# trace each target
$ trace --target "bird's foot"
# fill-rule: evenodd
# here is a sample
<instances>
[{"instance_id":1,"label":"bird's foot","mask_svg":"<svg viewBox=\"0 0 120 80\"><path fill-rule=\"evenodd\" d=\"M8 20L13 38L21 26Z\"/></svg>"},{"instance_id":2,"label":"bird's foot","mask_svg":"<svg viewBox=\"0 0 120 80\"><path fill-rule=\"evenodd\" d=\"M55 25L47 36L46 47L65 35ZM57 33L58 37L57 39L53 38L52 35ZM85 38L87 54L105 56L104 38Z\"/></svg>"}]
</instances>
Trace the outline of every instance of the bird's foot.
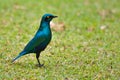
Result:
<instances>
[{"instance_id":1,"label":"bird's foot","mask_svg":"<svg viewBox=\"0 0 120 80\"><path fill-rule=\"evenodd\" d=\"M43 67L45 65L43 64L39 64L39 67Z\"/></svg>"},{"instance_id":2,"label":"bird's foot","mask_svg":"<svg viewBox=\"0 0 120 80\"><path fill-rule=\"evenodd\" d=\"M43 64L37 64L38 67L43 67L45 65Z\"/></svg>"}]
</instances>

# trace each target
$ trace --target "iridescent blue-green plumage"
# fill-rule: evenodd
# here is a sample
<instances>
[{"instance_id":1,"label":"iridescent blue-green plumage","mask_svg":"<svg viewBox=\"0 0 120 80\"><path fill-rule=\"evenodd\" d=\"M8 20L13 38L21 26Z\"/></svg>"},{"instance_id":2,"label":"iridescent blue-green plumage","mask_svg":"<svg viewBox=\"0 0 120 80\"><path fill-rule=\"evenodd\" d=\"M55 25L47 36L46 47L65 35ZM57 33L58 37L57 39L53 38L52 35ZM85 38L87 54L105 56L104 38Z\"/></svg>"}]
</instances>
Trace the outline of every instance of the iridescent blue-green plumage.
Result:
<instances>
[{"instance_id":1,"label":"iridescent blue-green plumage","mask_svg":"<svg viewBox=\"0 0 120 80\"><path fill-rule=\"evenodd\" d=\"M12 62L13 62L17 59L24 55L31 53L36 53L36 58L39 64L39 66L42 66L42 64L40 64L40 62L38 58L39 58L41 51L43 51L47 46L51 40L52 36L51 30L50 27L50 22L53 18L58 17L51 14L46 14L44 15L43 15L40 25L40 26L34 37L32 39L25 47L22 52L20 52L18 56L15 58L14 58Z\"/></svg>"}]
</instances>

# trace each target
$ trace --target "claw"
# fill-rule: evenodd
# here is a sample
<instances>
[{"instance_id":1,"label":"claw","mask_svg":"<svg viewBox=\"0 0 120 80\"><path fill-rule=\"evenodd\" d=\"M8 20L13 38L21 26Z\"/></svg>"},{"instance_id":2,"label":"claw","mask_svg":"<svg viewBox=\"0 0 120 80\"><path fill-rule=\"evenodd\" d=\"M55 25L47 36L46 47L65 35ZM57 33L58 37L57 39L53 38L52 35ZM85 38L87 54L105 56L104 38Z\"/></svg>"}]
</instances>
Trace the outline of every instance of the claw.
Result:
<instances>
[{"instance_id":1,"label":"claw","mask_svg":"<svg viewBox=\"0 0 120 80\"><path fill-rule=\"evenodd\" d=\"M42 67L44 66L44 64L40 64L37 66Z\"/></svg>"},{"instance_id":2,"label":"claw","mask_svg":"<svg viewBox=\"0 0 120 80\"><path fill-rule=\"evenodd\" d=\"M38 64L35 66L42 67L45 65L43 64Z\"/></svg>"}]
</instances>

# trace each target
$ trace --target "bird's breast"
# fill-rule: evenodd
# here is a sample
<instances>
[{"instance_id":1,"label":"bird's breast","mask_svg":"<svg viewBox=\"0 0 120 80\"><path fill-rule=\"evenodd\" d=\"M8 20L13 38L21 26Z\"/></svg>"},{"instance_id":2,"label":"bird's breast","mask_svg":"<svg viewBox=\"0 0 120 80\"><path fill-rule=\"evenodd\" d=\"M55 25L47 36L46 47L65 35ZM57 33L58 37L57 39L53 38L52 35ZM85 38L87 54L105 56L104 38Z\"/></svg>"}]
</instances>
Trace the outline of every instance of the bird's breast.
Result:
<instances>
[{"instance_id":1,"label":"bird's breast","mask_svg":"<svg viewBox=\"0 0 120 80\"><path fill-rule=\"evenodd\" d=\"M44 31L43 31L45 36L47 40L51 40L52 34L50 28L45 28Z\"/></svg>"}]
</instances>

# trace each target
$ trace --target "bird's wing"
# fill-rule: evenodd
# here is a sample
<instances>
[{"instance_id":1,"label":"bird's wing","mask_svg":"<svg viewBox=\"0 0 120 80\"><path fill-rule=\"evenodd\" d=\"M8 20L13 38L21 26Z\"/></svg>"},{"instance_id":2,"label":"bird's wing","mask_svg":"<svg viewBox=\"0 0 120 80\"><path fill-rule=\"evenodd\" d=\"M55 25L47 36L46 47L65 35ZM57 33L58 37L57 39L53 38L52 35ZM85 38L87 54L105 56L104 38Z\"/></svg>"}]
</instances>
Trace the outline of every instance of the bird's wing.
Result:
<instances>
[{"instance_id":1,"label":"bird's wing","mask_svg":"<svg viewBox=\"0 0 120 80\"><path fill-rule=\"evenodd\" d=\"M43 33L39 33L37 34L36 34L32 40L28 43L24 49L24 50L28 52L32 50L45 40L45 37Z\"/></svg>"}]
</instances>

